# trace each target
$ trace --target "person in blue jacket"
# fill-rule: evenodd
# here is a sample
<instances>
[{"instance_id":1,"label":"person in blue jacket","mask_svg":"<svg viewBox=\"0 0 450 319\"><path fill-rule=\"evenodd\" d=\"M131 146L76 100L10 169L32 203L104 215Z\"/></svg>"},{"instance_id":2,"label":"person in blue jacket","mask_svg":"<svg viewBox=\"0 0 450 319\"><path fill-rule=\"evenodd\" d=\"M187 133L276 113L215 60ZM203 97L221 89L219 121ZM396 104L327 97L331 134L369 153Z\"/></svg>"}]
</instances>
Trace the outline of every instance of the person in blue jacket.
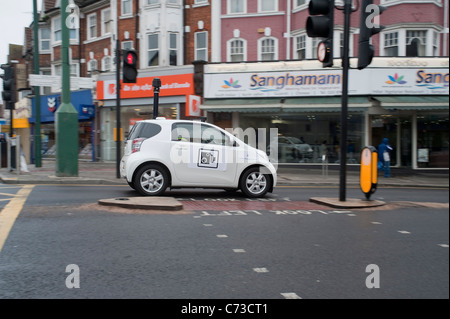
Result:
<instances>
[{"instance_id":1,"label":"person in blue jacket","mask_svg":"<svg viewBox=\"0 0 450 319\"><path fill-rule=\"evenodd\" d=\"M378 147L378 159L380 164L381 162L381 168L384 172L384 176L388 178L390 177L390 153L393 149L389 144L389 139L387 138L383 138L382 142Z\"/></svg>"}]
</instances>

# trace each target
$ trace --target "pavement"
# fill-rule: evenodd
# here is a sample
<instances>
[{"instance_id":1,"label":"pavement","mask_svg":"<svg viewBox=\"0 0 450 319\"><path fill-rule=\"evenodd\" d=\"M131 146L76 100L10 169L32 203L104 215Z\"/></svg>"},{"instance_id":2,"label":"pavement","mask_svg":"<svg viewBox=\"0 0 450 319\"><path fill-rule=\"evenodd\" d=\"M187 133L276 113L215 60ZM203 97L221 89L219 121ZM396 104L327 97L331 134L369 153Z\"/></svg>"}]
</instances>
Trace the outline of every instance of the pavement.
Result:
<instances>
[{"instance_id":1,"label":"pavement","mask_svg":"<svg viewBox=\"0 0 450 319\"><path fill-rule=\"evenodd\" d=\"M128 185L125 180L117 177L115 162L96 162L79 160L78 165L78 177L62 177L56 176L56 161L51 159L42 159L42 167L37 167L33 164L27 166L28 173L22 169L21 173L4 168L0 168L0 182L7 184L69 184L104 185ZM279 165L278 170L278 186L323 186L339 187L340 181L340 167L331 165L326 169L320 165L314 166L299 166ZM397 168L391 168L391 178L385 178L381 173L378 177L378 187L421 187L449 189L449 171L444 169L434 170L417 170ZM348 199L344 202L340 202L337 198L313 198L312 201L339 208L354 208L379 206L384 204L377 201L369 201ZM346 186L359 186L360 178L359 166L352 166L348 165L346 175ZM163 208L175 210L179 209L179 203L171 201L166 198L160 203L149 203L148 209L159 209ZM115 199L118 205L142 205L142 202L120 199Z\"/></svg>"}]
</instances>

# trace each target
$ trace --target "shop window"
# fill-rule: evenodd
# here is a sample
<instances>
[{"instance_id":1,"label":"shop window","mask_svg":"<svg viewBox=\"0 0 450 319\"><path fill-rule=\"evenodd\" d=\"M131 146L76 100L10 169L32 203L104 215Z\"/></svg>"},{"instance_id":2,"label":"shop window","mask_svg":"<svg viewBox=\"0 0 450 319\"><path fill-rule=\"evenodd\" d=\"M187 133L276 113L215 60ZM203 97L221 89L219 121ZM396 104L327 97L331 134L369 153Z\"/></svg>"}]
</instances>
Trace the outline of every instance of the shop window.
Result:
<instances>
[{"instance_id":1,"label":"shop window","mask_svg":"<svg viewBox=\"0 0 450 319\"><path fill-rule=\"evenodd\" d=\"M266 128L267 133L272 129L276 128L278 132L278 163L295 163L300 164L323 163L323 155L326 155L326 159L329 164L339 164L340 156L340 135L341 121L339 113L329 113L321 112L311 113L294 112L287 114L249 114L241 113L240 120L240 125L244 131L248 128ZM348 139L347 158L348 164L358 164L360 160L359 153L363 146L364 140L364 116L360 113L350 113L348 117ZM270 154L271 149L270 136L266 136L267 143L265 151Z\"/></svg>"},{"instance_id":2,"label":"shop window","mask_svg":"<svg viewBox=\"0 0 450 319\"><path fill-rule=\"evenodd\" d=\"M417 115L417 167L422 168L449 168L449 120L448 113L444 114L434 113L422 113Z\"/></svg>"}]
</instances>

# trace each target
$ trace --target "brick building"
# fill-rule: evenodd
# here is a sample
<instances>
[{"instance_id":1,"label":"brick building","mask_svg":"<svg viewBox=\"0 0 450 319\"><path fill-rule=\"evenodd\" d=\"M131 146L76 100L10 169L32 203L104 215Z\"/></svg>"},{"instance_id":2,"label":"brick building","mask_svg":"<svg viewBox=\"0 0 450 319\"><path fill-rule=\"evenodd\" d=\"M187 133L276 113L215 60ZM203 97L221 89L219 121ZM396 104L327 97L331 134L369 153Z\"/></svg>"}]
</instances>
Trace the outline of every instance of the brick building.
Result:
<instances>
[{"instance_id":1,"label":"brick building","mask_svg":"<svg viewBox=\"0 0 450 319\"><path fill-rule=\"evenodd\" d=\"M260 78L269 78L273 74L303 70L310 71L339 72L344 27L342 11L335 10L334 41L334 68L324 70L317 60L317 46L321 39L306 36L305 22L308 15L308 0L100 0L75 0L80 16L79 29L70 30L71 76L93 78L98 85L92 90L92 100L96 105L95 117L85 123L85 143L95 145L95 159L114 160L116 143L114 137L116 97L115 76L116 67L114 58L118 38L120 49L135 49L139 57L138 84L122 86L121 126L126 134L130 125L137 120L151 117L153 106L152 80L159 76L163 82L159 114L167 117L188 118L193 114L187 104L190 94L201 94L203 113L210 121L226 127L259 125L254 118L266 118L267 122L260 125L283 127L284 134L311 135L314 127L327 126L329 148L334 149L340 124L336 120L339 94L316 96L297 96L300 100L293 100L279 92L278 98L264 93L259 98L251 94L244 97L223 88L223 82L218 89L212 89L215 77L224 76L237 79L241 74L263 72ZM444 76L449 63L433 57L448 57L448 0L374 0L376 4L383 4L387 9L379 18L386 28L372 38L376 57L370 67L390 70L395 83L403 70L428 67ZM387 96L382 96L379 101L371 95L365 94L352 97L356 131L362 132L358 147L367 142L375 143L384 130L405 123L416 123L409 128L396 130L417 135L422 118L439 117L440 131L448 129L448 110L443 110L440 104L426 103L393 113L393 105L376 114L368 113L367 106L382 107ZM61 71L60 40L60 0L44 0L39 23L40 72L44 75L59 75ZM358 50L360 7L351 15L349 56L357 58ZM32 53L32 32L30 28L26 32L25 52ZM294 106L287 114L276 111L280 101ZM401 155L406 158L397 165L410 165L415 155ZM402 98L416 102L412 93L402 90ZM43 96L55 94L54 88L41 88ZM396 141L403 141L406 135L392 134ZM287 122L286 117L296 121L298 129ZM207 65L199 64L194 70L193 61L204 61ZM320 117L321 125L307 122ZM28 59L28 72L32 73L32 59ZM380 131L373 136L374 127L381 124ZM402 145L403 149L415 152L409 145ZM443 150L447 140L441 136ZM245 112L241 112L237 106L245 106ZM416 136L417 149L421 138ZM342 5L342 1L336 1L336 7ZM425 166L416 162L413 167ZM208 90L203 92L203 82ZM302 102L309 106L302 109ZM433 94L439 100L439 94Z\"/></svg>"}]
</instances>

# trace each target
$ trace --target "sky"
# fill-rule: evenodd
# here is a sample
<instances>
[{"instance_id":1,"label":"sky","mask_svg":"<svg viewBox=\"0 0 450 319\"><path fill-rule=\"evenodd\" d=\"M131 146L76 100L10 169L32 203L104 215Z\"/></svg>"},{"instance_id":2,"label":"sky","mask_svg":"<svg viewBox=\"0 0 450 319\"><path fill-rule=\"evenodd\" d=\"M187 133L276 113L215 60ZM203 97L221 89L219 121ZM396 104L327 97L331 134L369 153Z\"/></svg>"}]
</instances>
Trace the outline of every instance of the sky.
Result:
<instances>
[{"instance_id":1,"label":"sky","mask_svg":"<svg viewBox=\"0 0 450 319\"><path fill-rule=\"evenodd\" d=\"M30 26L33 20L33 0L0 0L0 64L3 64L7 62L7 56L9 52L9 44L15 44L24 45L24 28ZM37 5L39 11L42 7L42 0L38 0Z\"/></svg>"}]
</instances>

